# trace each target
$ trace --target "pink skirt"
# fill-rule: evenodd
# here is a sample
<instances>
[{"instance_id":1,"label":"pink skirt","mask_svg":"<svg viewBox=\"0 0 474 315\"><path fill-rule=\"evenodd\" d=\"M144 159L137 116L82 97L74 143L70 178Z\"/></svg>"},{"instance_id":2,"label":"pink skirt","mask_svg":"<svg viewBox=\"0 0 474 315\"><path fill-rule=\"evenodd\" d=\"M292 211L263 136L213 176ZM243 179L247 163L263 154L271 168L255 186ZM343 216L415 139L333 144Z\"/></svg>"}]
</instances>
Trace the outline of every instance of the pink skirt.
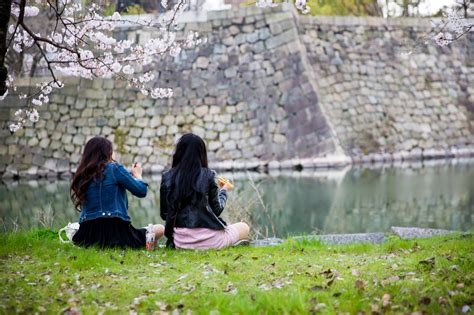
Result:
<instances>
[{"instance_id":1,"label":"pink skirt","mask_svg":"<svg viewBox=\"0 0 474 315\"><path fill-rule=\"evenodd\" d=\"M239 239L239 232L236 227L229 225L223 230L215 230L204 228L174 228L174 233L173 237L176 248L187 249L221 249L235 244Z\"/></svg>"}]
</instances>

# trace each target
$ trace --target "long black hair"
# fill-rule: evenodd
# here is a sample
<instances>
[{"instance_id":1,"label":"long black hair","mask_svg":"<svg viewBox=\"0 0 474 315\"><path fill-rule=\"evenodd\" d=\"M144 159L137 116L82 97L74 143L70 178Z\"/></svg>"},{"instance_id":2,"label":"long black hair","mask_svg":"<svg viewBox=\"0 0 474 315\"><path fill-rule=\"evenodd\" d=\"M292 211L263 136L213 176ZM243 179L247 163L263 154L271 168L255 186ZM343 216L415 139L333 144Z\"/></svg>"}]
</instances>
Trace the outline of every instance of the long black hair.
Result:
<instances>
[{"instance_id":1,"label":"long black hair","mask_svg":"<svg viewBox=\"0 0 474 315\"><path fill-rule=\"evenodd\" d=\"M192 133L187 133L180 138L177 144L175 152L172 161L172 166L173 174L171 180L169 199L175 205L177 210L184 208L187 205L193 202L194 198L200 193L196 187L197 181L202 168L208 168L208 163L206 146L202 138Z\"/></svg>"},{"instance_id":2,"label":"long black hair","mask_svg":"<svg viewBox=\"0 0 474 315\"><path fill-rule=\"evenodd\" d=\"M111 141L103 137L96 136L90 139L86 144L82 156L81 161L73 178L70 189L70 196L76 208L79 212L81 207L84 203L86 198L86 192L88 185L92 180L96 180L102 177L102 172L109 161L112 161L113 147Z\"/></svg>"}]
</instances>

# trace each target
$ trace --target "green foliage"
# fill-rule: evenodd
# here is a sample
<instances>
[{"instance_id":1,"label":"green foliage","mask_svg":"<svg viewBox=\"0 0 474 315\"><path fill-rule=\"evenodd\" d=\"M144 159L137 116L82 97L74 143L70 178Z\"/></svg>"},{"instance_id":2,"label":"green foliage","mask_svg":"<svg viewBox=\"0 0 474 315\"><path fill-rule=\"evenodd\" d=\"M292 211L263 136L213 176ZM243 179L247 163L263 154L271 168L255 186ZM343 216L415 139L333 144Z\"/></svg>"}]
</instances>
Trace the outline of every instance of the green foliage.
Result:
<instances>
[{"instance_id":1,"label":"green foliage","mask_svg":"<svg viewBox=\"0 0 474 315\"><path fill-rule=\"evenodd\" d=\"M135 5L129 6L124 10L126 11L121 12L121 15L134 15L145 14L146 12L140 5L136 4ZM108 5L103 9L103 16L110 16L117 11L116 9L116 5L117 4L113 3Z\"/></svg>"},{"instance_id":2,"label":"green foliage","mask_svg":"<svg viewBox=\"0 0 474 315\"><path fill-rule=\"evenodd\" d=\"M117 152L124 154L126 153L126 150L124 146L126 141L127 133L124 131L118 128L113 131L114 137L114 144L115 142Z\"/></svg>"},{"instance_id":3,"label":"green foliage","mask_svg":"<svg viewBox=\"0 0 474 315\"><path fill-rule=\"evenodd\" d=\"M110 314L147 313L178 310L181 314L190 310L198 314L208 314L214 310L224 314L291 314L316 312L331 313L393 313L400 314L416 312L434 314L461 313L462 307L472 302L474 273L473 234L450 236L418 240L401 240L392 236L382 245L361 244L338 246L328 246L309 240L289 240L280 246L261 248L235 248L219 251L186 251L161 249L151 253L140 250L110 250L86 249L60 244L53 231L36 231L13 234L0 234L1 298L4 313L57 313L74 307L85 314L104 312Z\"/></svg>"},{"instance_id":4,"label":"green foliage","mask_svg":"<svg viewBox=\"0 0 474 315\"><path fill-rule=\"evenodd\" d=\"M116 4L111 4L109 5L105 8L103 12L103 16L112 16L116 11Z\"/></svg>"},{"instance_id":5,"label":"green foliage","mask_svg":"<svg viewBox=\"0 0 474 315\"><path fill-rule=\"evenodd\" d=\"M136 4L135 5L129 6L126 9L124 13L123 11L123 15L136 15L143 14L147 13L145 11L140 5Z\"/></svg>"},{"instance_id":6,"label":"green foliage","mask_svg":"<svg viewBox=\"0 0 474 315\"><path fill-rule=\"evenodd\" d=\"M381 11L379 6L377 0L309 0L308 3L311 8L310 15L346 16L381 16Z\"/></svg>"}]
</instances>

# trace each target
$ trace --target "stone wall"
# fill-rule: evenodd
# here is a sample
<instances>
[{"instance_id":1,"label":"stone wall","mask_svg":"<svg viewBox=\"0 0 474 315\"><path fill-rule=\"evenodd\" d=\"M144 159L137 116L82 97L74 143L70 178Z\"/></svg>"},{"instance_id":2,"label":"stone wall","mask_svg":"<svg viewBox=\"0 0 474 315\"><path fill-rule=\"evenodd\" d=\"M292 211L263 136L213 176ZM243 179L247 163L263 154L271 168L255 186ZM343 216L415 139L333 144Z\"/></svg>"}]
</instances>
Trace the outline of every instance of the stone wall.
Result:
<instances>
[{"instance_id":1,"label":"stone wall","mask_svg":"<svg viewBox=\"0 0 474 315\"><path fill-rule=\"evenodd\" d=\"M415 48L415 40L427 30L426 21L411 19L387 21L375 18L301 17L300 37L306 48L309 61L316 77L316 88L321 106L327 110L328 118L334 125L337 137L346 152L357 160L414 158L473 153L470 149L474 143L474 89L472 84L474 77L474 35L470 34L454 45L447 47L422 44Z\"/></svg>"},{"instance_id":2,"label":"stone wall","mask_svg":"<svg viewBox=\"0 0 474 315\"><path fill-rule=\"evenodd\" d=\"M349 155L354 159L401 159L423 154L430 156L472 152L469 146L473 145L472 88L466 85L473 75L466 53L473 40L459 42L448 48L425 48L408 58L402 58L399 52L403 39L410 40L426 29L426 25L405 20L388 24L384 19L323 18L299 17L285 6L269 10L251 9L210 12L205 22L187 23L185 29L197 30L208 38L209 44L196 50L183 51L175 60L169 57L157 61L157 85L174 88L174 96L167 100L153 100L125 87L124 82L109 80L92 81L68 79L66 87L54 95L50 104L41 109L39 122L14 135L6 130L9 120L20 104L13 97L1 105L0 171L5 177L69 174L79 163L81 148L89 137L102 134L112 139L123 163L142 162L148 171L159 171L168 164L177 138L185 132L193 132L202 136L207 142L210 158L215 168L234 169L265 167L307 167L350 162ZM117 35L145 42L151 35L140 29L127 29Z\"/></svg>"}]
</instances>

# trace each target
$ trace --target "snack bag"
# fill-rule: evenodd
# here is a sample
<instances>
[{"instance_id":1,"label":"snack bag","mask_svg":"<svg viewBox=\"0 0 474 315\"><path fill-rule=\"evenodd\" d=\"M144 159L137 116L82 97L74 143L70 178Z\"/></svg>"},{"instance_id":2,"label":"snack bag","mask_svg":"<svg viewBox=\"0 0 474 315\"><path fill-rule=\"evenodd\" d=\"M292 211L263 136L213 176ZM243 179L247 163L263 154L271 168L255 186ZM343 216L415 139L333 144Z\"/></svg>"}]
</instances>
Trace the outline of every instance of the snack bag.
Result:
<instances>
[{"instance_id":1,"label":"snack bag","mask_svg":"<svg viewBox=\"0 0 474 315\"><path fill-rule=\"evenodd\" d=\"M219 184L222 186L226 184L228 184L230 187L231 188L235 187L234 186L230 181L222 177L218 177L217 179Z\"/></svg>"}]
</instances>

